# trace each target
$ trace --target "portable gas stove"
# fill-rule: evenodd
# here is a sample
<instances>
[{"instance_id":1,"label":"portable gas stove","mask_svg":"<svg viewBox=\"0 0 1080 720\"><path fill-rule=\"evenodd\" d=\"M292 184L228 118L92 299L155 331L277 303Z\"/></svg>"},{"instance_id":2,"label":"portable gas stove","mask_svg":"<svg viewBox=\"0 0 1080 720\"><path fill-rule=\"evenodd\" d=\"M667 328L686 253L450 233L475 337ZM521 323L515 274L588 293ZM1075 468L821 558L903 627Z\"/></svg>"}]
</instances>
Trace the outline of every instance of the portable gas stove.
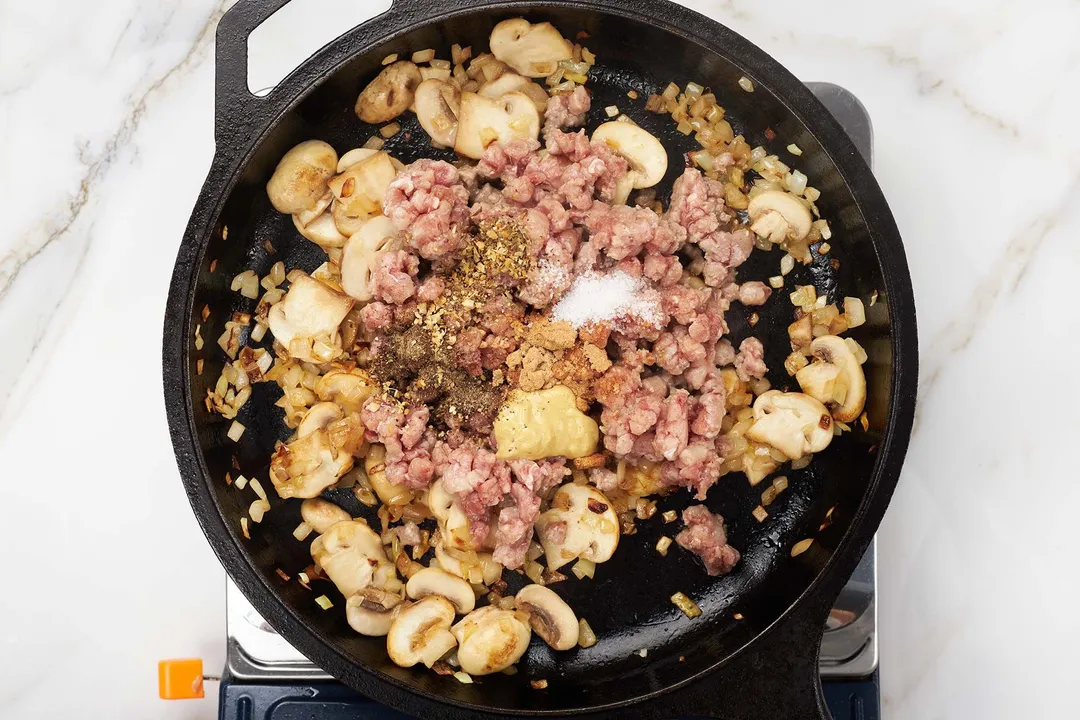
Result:
<instances>
[{"instance_id":1,"label":"portable gas stove","mask_svg":"<svg viewBox=\"0 0 1080 720\"><path fill-rule=\"evenodd\" d=\"M258 614L231 580L227 580L227 653L225 670L221 679L219 719L224 720L282 720L293 718L392 720L408 717L362 696L334 680L291 646ZM820 669L825 695L835 720L879 720L878 652L876 638L876 590L875 547L873 543L838 599L828 622L821 648ZM864 106L851 92L829 83L808 83L811 90L830 109L871 164L873 156L872 124Z\"/></svg>"}]
</instances>

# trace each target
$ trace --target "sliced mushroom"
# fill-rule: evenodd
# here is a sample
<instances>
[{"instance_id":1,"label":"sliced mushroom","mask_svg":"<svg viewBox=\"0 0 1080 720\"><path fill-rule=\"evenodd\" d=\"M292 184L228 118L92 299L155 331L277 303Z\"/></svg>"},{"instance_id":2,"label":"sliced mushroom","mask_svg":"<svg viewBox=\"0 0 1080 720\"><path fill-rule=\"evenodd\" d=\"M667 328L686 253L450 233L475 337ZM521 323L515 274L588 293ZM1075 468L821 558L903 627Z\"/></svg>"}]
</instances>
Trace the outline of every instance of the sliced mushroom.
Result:
<instances>
[{"instance_id":1,"label":"sliced mushroom","mask_svg":"<svg viewBox=\"0 0 1080 720\"><path fill-rule=\"evenodd\" d=\"M420 68L422 80L421 85L428 80L435 80L445 82L460 91L460 86L457 80L453 79L451 70L448 68L434 68L426 66ZM420 91L419 85L414 95L414 100L409 109L414 113L418 113L418 99Z\"/></svg>"},{"instance_id":2,"label":"sliced mushroom","mask_svg":"<svg viewBox=\"0 0 1080 720\"><path fill-rule=\"evenodd\" d=\"M284 499L292 497L307 498L317 497L353 467L353 459L350 452L332 444L330 433L325 429L320 429L277 448L271 460L269 476L279 496Z\"/></svg>"},{"instance_id":3,"label":"sliced mushroom","mask_svg":"<svg viewBox=\"0 0 1080 720\"><path fill-rule=\"evenodd\" d=\"M760 395L753 404L754 422L746 432L746 437L757 442L763 443L775 448L791 459L798 459L809 453L819 452L829 445L833 437L832 418L827 408L811 396L801 393L786 393L776 390L770 390Z\"/></svg>"},{"instance_id":4,"label":"sliced mushroom","mask_svg":"<svg viewBox=\"0 0 1080 720\"><path fill-rule=\"evenodd\" d=\"M389 506L404 505L410 503L413 499L413 494L405 485L392 483L386 477L385 452L385 446L381 444L372 444L369 449L364 461L366 474L373 489L383 504Z\"/></svg>"},{"instance_id":5,"label":"sliced mushroom","mask_svg":"<svg viewBox=\"0 0 1080 720\"><path fill-rule=\"evenodd\" d=\"M747 211L751 221L751 230L761 237L765 238L774 243L780 243L788 239L799 240L807 236L811 228L812 220L809 209L795 196L780 190L768 190L756 195L749 200Z\"/></svg>"},{"instance_id":6,"label":"sliced mushroom","mask_svg":"<svg viewBox=\"0 0 1080 720\"><path fill-rule=\"evenodd\" d=\"M537 139L540 129L540 117L532 100L525 93L515 92L509 93L496 100L473 93L462 92L458 126L454 147L458 153L474 159L479 159L488 145L494 142L506 142L516 139Z\"/></svg>"},{"instance_id":7,"label":"sliced mushroom","mask_svg":"<svg viewBox=\"0 0 1080 720\"><path fill-rule=\"evenodd\" d=\"M592 141L603 142L627 160L630 165L631 182L634 188L647 188L655 185L665 176L668 165L668 159L666 151L658 139L646 130L633 123L617 121L611 121L601 125L593 132Z\"/></svg>"},{"instance_id":8,"label":"sliced mushroom","mask_svg":"<svg viewBox=\"0 0 1080 720\"><path fill-rule=\"evenodd\" d=\"M334 368L319 377L313 389L315 393L321 400L333 402L347 412L352 413L360 413L363 406L375 391L378 385L374 379L364 371L357 368L349 370Z\"/></svg>"},{"instance_id":9,"label":"sliced mushroom","mask_svg":"<svg viewBox=\"0 0 1080 720\"><path fill-rule=\"evenodd\" d=\"M476 92L480 95L494 99L498 99L511 92L522 92L531 98L536 106L538 112L542 114L546 109L549 99L547 92L541 85L516 73L506 72L493 80L483 83Z\"/></svg>"},{"instance_id":10,"label":"sliced mushroom","mask_svg":"<svg viewBox=\"0 0 1080 720\"><path fill-rule=\"evenodd\" d=\"M468 519L461 507L459 501L453 494L446 490L440 478L429 487L425 497L425 503L437 521L439 527L443 546L465 551L481 549L475 546L471 533Z\"/></svg>"},{"instance_id":11,"label":"sliced mushroom","mask_svg":"<svg viewBox=\"0 0 1080 720\"><path fill-rule=\"evenodd\" d=\"M344 172L353 166L373 156L379 152L377 149L361 147L352 149L341 156L338 161L335 171L339 174Z\"/></svg>"},{"instance_id":12,"label":"sliced mushroom","mask_svg":"<svg viewBox=\"0 0 1080 720\"><path fill-rule=\"evenodd\" d=\"M345 216L350 218L365 219L382 212L382 204L389 186L396 176L398 171L389 155L380 151L351 166L329 181L329 187L335 198L335 204Z\"/></svg>"},{"instance_id":13,"label":"sliced mushroom","mask_svg":"<svg viewBox=\"0 0 1080 720\"><path fill-rule=\"evenodd\" d=\"M331 217L338 232L347 238L358 232L371 216L366 214L356 217L351 216L347 214L347 204L335 200L331 206Z\"/></svg>"},{"instance_id":14,"label":"sliced mushroom","mask_svg":"<svg viewBox=\"0 0 1080 720\"><path fill-rule=\"evenodd\" d=\"M293 215L294 223L304 228L323 215L325 210L329 207L333 200L333 195L327 187L327 192L323 195L311 209L301 211Z\"/></svg>"},{"instance_id":15,"label":"sliced mushroom","mask_svg":"<svg viewBox=\"0 0 1080 720\"><path fill-rule=\"evenodd\" d=\"M319 534L326 533L334 524L351 520L350 515L343 509L331 502L321 498L304 499L301 505L301 518Z\"/></svg>"},{"instance_id":16,"label":"sliced mushroom","mask_svg":"<svg viewBox=\"0 0 1080 720\"><path fill-rule=\"evenodd\" d=\"M535 78L551 75L556 69L559 61L570 59L573 53L573 46L548 22L533 24L523 18L515 18L502 21L495 26L489 38L489 48L497 59L505 63L522 75Z\"/></svg>"},{"instance_id":17,"label":"sliced mushroom","mask_svg":"<svg viewBox=\"0 0 1080 720\"><path fill-rule=\"evenodd\" d=\"M457 645L457 641L450 629L455 614L453 605L445 598L433 595L411 604L398 606L393 612L393 616L387 635L387 649L392 662L403 667L411 667L421 662L429 668Z\"/></svg>"},{"instance_id":18,"label":"sliced mushroom","mask_svg":"<svg viewBox=\"0 0 1080 720\"><path fill-rule=\"evenodd\" d=\"M302 438L324 428L332 422L341 418L345 415L341 407L331 402L319 402L308 409L297 428L297 437Z\"/></svg>"},{"instance_id":19,"label":"sliced mushroom","mask_svg":"<svg viewBox=\"0 0 1080 720\"><path fill-rule=\"evenodd\" d=\"M303 273L293 275L292 285L283 299L271 307L268 314L268 325L276 340L288 349L290 355L299 360L318 363L333 360L340 352L340 341L339 326L354 304L353 299L332 289L323 283ZM336 353L316 347L317 342L332 350L336 347Z\"/></svg>"},{"instance_id":20,"label":"sliced mushroom","mask_svg":"<svg viewBox=\"0 0 1080 720\"><path fill-rule=\"evenodd\" d=\"M384 254L398 247L398 230L390 219L382 215L378 215L369 219L348 241L344 248L341 261L341 282L343 290L352 297L362 302L370 301L373 297L373 281L375 272Z\"/></svg>"},{"instance_id":21,"label":"sliced mushroom","mask_svg":"<svg viewBox=\"0 0 1080 720\"><path fill-rule=\"evenodd\" d=\"M491 606L485 606L471 612L451 628L458 645L457 657L463 671L474 676L485 675L501 671L517 662L527 649L531 636L531 629L514 612Z\"/></svg>"},{"instance_id":22,"label":"sliced mushroom","mask_svg":"<svg viewBox=\"0 0 1080 720\"><path fill-rule=\"evenodd\" d=\"M455 144L458 127L458 114L460 109L461 91L455 83L437 79L430 79L421 83L416 92L416 114L422 127L434 141L449 147Z\"/></svg>"},{"instance_id":23,"label":"sliced mushroom","mask_svg":"<svg viewBox=\"0 0 1080 720\"><path fill-rule=\"evenodd\" d=\"M536 529L543 547L548 568L555 571L578 557L598 563L608 561L618 545L620 530L618 517L608 499L593 486L568 483L557 490L551 501L551 508L540 515L536 523Z\"/></svg>"},{"instance_id":24,"label":"sliced mushroom","mask_svg":"<svg viewBox=\"0 0 1080 720\"><path fill-rule=\"evenodd\" d=\"M634 170L631 169L617 179L615 191L614 204L618 204L623 205L627 204L630 194L634 188L634 184L639 174Z\"/></svg>"},{"instance_id":25,"label":"sliced mushroom","mask_svg":"<svg viewBox=\"0 0 1080 720\"><path fill-rule=\"evenodd\" d=\"M796 379L804 392L826 405L836 420L847 423L856 420L864 408L866 397L866 381L862 367L846 342L840 337L830 335L817 338L810 344L811 351L816 361L796 372Z\"/></svg>"},{"instance_id":26,"label":"sliced mushroom","mask_svg":"<svg viewBox=\"0 0 1080 720\"><path fill-rule=\"evenodd\" d=\"M350 626L359 633L366 636L379 637L387 635L392 624L392 612L402 601L400 594L376 587L367 587L348 599L346 605L346 619Z\"/></svg>"},{"instance_id":27,"label":"sliced mushroom","mask_svg":"<svg viewBox=\"0 0 1080 720\"><path fill-rule=\"evenodd\" d=\"M267 193L273 206L281 213L290 214L313 210L326 194L328 181L332 177L337 161L336 151L327 143L317 140L309 140L296 145L283 156L267 184Z\"/></svg>"},{"instance_id":28,"label":"sliced mushroom","mask_svg":"<svg viewBox=\"0 0 1080 720\"><path fill-rule=\"evenodd\" d=\"M515 607L529 615L529 621L533 631L555 650L569 650L577 644L579 633L579 622L574 612L566 602L550 588L535 584L529 584L519 591L515 597Z\"/></svg>"},{"instance_id":29,"label":"sliced mushroom","mask_svg":"<svg viewBox=\"0 0 1080 720\"><path fill-rule=\"evenodd\" d=\"M406 591L409 597L415 600L421 599L430 595L437 595L448 599L454 606L457 614L465 614L472 611L475 606L475 595L470 584L463 579L441 569L428 567L416 572L408 581L406 585Z\"/></svg>"},{"instance_id":30,"label":"sliced mushroom","mask_svg":"<svg viewBox=\"0 0 1080 720\"><path fill-rule=\"evenodd\" d=\"M388 564L380 536L364 522L359 520L348 520L334 524L312 542L310 551L315 564L324 571L346 598L350 597L372 584L376 568Z\"/></svg>"},{"instance_id":31,"label":"sliced mushroom","mask_svg":"<svg viewBox=\"0 0 1080 720\"><path fill-rule=\"evenodd\" d=\"M493 560L491 553L459 550L440 543L435 548L435 556L440 568L466 580L473 584L491 585L501 577L503 566Z\"/></svg>"},{"instance_id":32,"label":"sliced mushroom","mask_svg":"<svg viewBox=\"0 0 1080 720\"><path fill-rule=\"evenodd\" d=\"M422 80L420 72L416 65L409 61L398 61L384 68L368 86L360 93L354 108L356 114L364 122L374 124L388 122L405 112L412 104L415 90Z\"/></svg>"},{"instance_id":33,"label":"sliced mushroom","mask_svg":"<svg viewBox=\"0 0 1080 720\"><path fill-rule=\"evenodd\" d=\"M301 222L298 215L292 216L296 230L305 238L325 249L342 248L349 239L339 231L334 220L332 213L324 212L305 226ZM330 196L332 201L332 193Z\"/></svg>"}]
</instances>

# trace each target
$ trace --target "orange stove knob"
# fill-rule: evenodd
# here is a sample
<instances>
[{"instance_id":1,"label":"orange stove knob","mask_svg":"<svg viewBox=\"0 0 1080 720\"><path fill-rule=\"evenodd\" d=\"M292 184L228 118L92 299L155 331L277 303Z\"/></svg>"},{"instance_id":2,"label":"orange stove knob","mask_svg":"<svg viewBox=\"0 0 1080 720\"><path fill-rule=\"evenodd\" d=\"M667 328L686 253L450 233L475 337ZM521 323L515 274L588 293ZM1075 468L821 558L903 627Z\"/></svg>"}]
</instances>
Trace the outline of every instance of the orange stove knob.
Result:
<instances>
[{"instance_id":1,"label":"orange stove knob","mask_svg":"<svg viewBox=\"0 0 1080 720\"><path fill-rule=\"evenodd\" d=\"M159 698L167 700L204 698L204 688L203 663L201 658L188 658L186 659L169 659L160 661L158 666Z\"/></svg>"}]
</instances>

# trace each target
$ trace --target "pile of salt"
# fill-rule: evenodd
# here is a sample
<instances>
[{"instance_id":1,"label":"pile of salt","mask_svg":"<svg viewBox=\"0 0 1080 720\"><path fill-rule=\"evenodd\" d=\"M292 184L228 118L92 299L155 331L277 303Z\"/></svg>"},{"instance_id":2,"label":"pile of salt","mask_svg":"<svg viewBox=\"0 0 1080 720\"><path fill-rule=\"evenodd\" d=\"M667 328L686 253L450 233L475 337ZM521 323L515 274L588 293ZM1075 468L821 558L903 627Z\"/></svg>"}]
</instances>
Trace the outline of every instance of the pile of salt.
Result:
<instances>
[{"instance_id":1,"label":"pile of salt","mask_svg":"<svg viewBox=\"0 0 1080 720\"><path fill-rule=\"evenodd\" d=\"M604 275L594 272L589 272L577 277L564 295L554 307L551 316L553 321L565 321L579 328L588 324L615 320L621 318L634 318L650 324L658 324L661 318L659 293L646 281L617 270Z\"/></svg>"}]
</instances>

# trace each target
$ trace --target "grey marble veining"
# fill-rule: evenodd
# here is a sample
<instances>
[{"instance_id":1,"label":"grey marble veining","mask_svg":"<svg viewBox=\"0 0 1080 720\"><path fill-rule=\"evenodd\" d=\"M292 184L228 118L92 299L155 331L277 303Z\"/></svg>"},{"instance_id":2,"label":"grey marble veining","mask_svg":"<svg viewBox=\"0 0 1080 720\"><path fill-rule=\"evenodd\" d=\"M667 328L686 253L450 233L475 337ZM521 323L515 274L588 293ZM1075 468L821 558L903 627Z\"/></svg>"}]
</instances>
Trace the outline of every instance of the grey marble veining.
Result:
<instances>
[{"instance_id":1,"label":"grey marble veining","mask_svg":"<svg viewBox=\"0 0 1080 720\"><path fill-rule=\"evenodd\" d=\"M1076 0L912 2L693 0L686 4L735 28L805 79L831 81L855 91L874 117L877 175L904 236L916 293L923 353L919 417L904 475L879 537L879 611L883 701L887 719L976 718L983 720L1065 717L1075 706L1069 674L1080 623L1067 607L1080 588L1072 557L1074 513L1080 494L1070 450L1080 437L1079 392L1068 374L1080 352L1073 288L1080 269L1080 7ZM0 593L6 629L0 637L0 702L11 717L214 717L214 702L164 705L153 692L158 658L202 655L211 669L223 663L222 575L187 506L175 469L161 402L159 335L172 259L213 152L213 28L224 7L219 1L85 3L55 0L30 3L0 2L0 256L0 502L20 543L4 543L0 557L10 583L27 591ZM261 27L259 62L276 70L320 46L338 13L323 11L312 20Z\"/></svg>"}]
</instances>

